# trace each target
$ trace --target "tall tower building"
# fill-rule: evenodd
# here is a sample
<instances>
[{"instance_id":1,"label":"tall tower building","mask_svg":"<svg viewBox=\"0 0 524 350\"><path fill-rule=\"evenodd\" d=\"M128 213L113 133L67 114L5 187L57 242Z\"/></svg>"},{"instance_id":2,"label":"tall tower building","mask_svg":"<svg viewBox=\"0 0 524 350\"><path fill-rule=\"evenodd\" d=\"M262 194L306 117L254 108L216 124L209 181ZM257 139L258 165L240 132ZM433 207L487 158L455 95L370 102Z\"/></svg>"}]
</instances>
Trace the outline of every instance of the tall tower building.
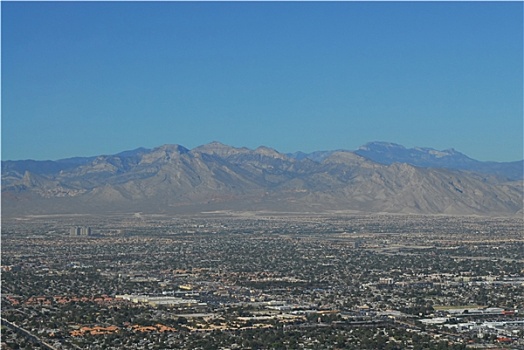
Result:
<instances>
[{"instance_id":1,"label":"tall tower building","mask_svg":"<svg viewBox=\"0 0 524 350\"><path fill-rule=\"evenodd\" d=\"M70 229L70 236L80 236L82 233L82 228L80 227L73 227L71 228Z\"/></svg>"}]
</instances>

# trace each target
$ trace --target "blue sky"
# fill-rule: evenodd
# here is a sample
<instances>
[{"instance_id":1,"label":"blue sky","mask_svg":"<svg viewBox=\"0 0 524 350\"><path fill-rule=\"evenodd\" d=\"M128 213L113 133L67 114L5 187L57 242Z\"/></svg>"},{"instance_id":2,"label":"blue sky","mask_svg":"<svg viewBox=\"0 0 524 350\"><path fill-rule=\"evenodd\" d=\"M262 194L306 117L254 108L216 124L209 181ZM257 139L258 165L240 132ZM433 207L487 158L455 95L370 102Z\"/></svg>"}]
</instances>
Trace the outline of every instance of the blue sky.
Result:
<instances>
[{"instance_id":1,"label":"blue sky","mask_svg":"<svg viewBox=\"0 0 524 350\"><path fill-rule=\"evenodd\" d=\"M390 141L412 147L454 148L478 160L509 161L523 159L523 2L261 2L2 2L2 159L53 159L114 153L139 147L151 148L168 143L192 148L215 140L233 146L255 148L263 144L283 152L347 149L353 150L370 141Z\"/></svg>"}]
</instances>

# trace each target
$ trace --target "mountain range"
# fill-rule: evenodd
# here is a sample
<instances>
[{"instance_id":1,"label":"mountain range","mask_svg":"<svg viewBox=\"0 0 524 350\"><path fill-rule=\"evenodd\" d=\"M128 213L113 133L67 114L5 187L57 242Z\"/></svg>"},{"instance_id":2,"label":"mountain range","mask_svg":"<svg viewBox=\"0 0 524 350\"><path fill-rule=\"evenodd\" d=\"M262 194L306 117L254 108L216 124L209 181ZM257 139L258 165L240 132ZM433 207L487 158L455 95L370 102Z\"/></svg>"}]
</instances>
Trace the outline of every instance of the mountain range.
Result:
<instances>
[{"instance_id":1,"label":"mountain range","mask_svg":"<svg viewBox=\"0 0 524 350\"><path fill-rule=\"evenodd\" d=\"M70 158L54 161L2 161L2 216L14 216L44 214L113 213L139 212L172 214L224 210L249 211L383 213L503 216L523 216L523 161L502 163L478 161L452 149L440 151L429 148L407 149L400 145L382 142L369 143L354 151L343 150L285 154L264 146L254 149L230 147L216 141L190 150L180 145L165 145L152 149L141 148L112 155Z\"/></svg>"}]
</instances>

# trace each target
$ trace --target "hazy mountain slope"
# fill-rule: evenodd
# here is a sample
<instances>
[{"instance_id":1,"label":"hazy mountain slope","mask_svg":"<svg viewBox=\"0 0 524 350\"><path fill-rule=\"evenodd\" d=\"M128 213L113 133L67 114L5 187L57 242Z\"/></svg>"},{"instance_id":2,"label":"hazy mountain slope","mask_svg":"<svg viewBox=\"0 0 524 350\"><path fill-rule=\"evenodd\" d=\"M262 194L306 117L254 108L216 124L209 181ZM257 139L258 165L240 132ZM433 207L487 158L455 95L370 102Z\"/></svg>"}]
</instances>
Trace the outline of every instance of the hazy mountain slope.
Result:
<instances>
[{"instance_id":1,"label":"hazy mountain slope","mask_svg":"<svg viewBox=\"0 0 524 350\"><path fill-rule=\"evenodd\" d=\"M355 153L376 162L387 165L395 163L405 163L421 167L434 168L443 168L476 172L504 177L510 180L518 180L524 178L524 161L506 162L483 162L475 160L453 149L440 151L430 148L414 148L408 149L403 146L397 144L384 142L372 142L360 147Z\"/></svg>"},{"instance_id":2,"label":"hazy mountain slope","mask_svg":"<svg viewBox=\"0 0 524 350\"><path fill-rule=\"evenodd\" d=\"M415 167L407 164L380 164L348 151L329 152L319 163L306 157L301 159L287 156L267 147L260 147L254 150L232 147L215 142L190 150L178 145L166 145L150 150L141 149L108 156L93 157L71 169L63 169L58 172L36 174L26 170L23 175L16 171L2 172L2 215L15 215L45 213L89 213L143 211L148 212L172 212L228 209L245 210L318 211L333 210L347 210L367 212L442 214L512 215L522 211L522 182L508 182L496 177L456 171Z\"/></svg>"},{"instance_id":3,"label":"hazy mountain slope","mask_svg":"<svg viewBox=\"0 0 524 350\"><path fill-rule=\"evenodd\" d=\"M504 213L515 213L522 208L522 182L502 182L494 177L488 178L471 174L439 169L426 169L398 163L387 166L367 161L350 152L335 152L322 162L322 171L307 178L303 187L309 190L310 202L322 203L323 207L334 209L338 208L374 212L421 213L504 215Z\"/></svg>"}]
</instances>

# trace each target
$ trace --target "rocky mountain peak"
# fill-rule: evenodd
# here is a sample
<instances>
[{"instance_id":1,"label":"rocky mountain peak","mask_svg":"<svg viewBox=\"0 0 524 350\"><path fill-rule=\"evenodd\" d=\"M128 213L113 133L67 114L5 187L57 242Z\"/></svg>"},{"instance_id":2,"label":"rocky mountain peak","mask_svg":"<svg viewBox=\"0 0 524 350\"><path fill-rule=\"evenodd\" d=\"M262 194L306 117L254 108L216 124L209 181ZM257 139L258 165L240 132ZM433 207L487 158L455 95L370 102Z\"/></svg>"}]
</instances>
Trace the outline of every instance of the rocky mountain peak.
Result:
<instances>
[{"instance_id":1,"label":"rocky mountain peak","mask_svg":"<svg viewBox=\"0 0 524 350\"><path fill-rule=\"evenodd\" d=\"M176 144L167 144L159 147L155 148L149 152L143 154L140 162L141 164L162 163L169 162L173 159L177 159L190 151L186 148Z\"/></svg>"},{"instance_id":2,"label":"rocky mountain peak","mask_svg":"<svg viewBox=\"0 0 524 350\"><path fill-rule=\"evenodd\" d=\"M390 152L398 150L402 151L407 149L405 147L399 144L389 142L379 141L373 141L375 142L370 142L360 146L358 150L366 151L385 152Z\"/></svg>"},{"instance_id":3,"label":"rocky mountain peak","mask_svg":"<svg viewBox=\"0 0 524 350\"><path fill-rule=\"evenodd\" d=\"M287 157L286 156L271 148L264 146L260 146L254 150L254 153L258 153L257 154L269 157L281 159L287 159Z\"/></svg>"},{"instance_id":4,"label":"rocky mountain peak","mask_svg":"<svg viewBox=\"0 0 524 350\"><path fill-rule=\"evenodd\" d=\"M154 151L158 151L165 152L171 154L175 153L180 154L188 153L189 151L188 149L180 145L176 144L166 144L161 146L154 149L152 150Z\"/></svg>"},{"instance_id":5,"label":"rocky mountain peak","mask_svg":"<svg viewBox=\"0 0 524 350\"><path fill-rule=\"evenodd\" d=\"M216 141L212 142L195 148L191 152L196 154L198 153L205 154L214 155L227 158L233 155L247 153L251 151L246 148L237 148L230 146L224 144Z\"/></svg>"}]
</instances>

